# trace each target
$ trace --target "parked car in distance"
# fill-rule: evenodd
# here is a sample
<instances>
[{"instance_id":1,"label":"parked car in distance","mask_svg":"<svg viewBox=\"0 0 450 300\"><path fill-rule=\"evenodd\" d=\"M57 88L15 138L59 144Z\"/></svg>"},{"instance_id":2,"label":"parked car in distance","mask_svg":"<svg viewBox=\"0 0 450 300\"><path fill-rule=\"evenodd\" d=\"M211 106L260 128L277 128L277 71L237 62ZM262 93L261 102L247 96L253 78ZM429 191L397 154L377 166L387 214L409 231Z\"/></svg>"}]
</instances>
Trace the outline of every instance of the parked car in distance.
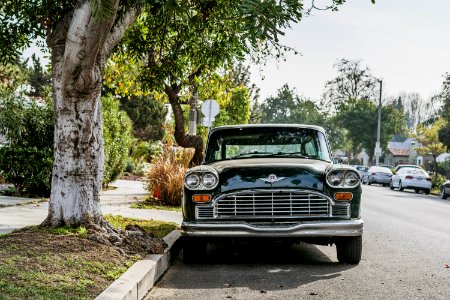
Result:
<instances>
[{"instance_id":1,"label":"parked car in distance","mask_svg":"<svg viewBox=\"0 0 450 300\"><path fill-rule=\"evenodd\" d=\"M389 168L377 166L371 166L364 175L362 179L362 183L365 184L371 185L373 183L380 184L384 186L386 186L390 184L391 178L393 174L391 170Z\"/></svg>"},{"instance_id":2,"label":"parked car in distance","mask_svg":"<svg viewBox=\"0 0 450 300\"><path fill-rule=\"evenodd\" d=\"M365 166L359 165L354 165L353 167L357 170L360 175L361 179L365 175L369 168Z\"/></svg>"},{"instance_id":3,"label":"parked car in distance","mask_svg":"<svg viewBox=\"0 0 450 300\"><path fill-rule=\"evenodd\" d=\"M399 169L400 170L402 168L415 168L423 170L423 168L417 165L409 165L405 164L403 165L397 165L394 170L394 173L397 173Z\"/></svg>"},{"instance_id":4,"label":"parked car in distance","mask_svg":"<svg viewBox=\"0 0 450 300\"><path fill-rule=\"evenodd\" d=\"M432 184L432 179L426 171L421 168L411 167L403 167L405 168L400 168L396 174L392 176L392 179L390 183L390 190L397 188L401 191L405 189L413 189L417 194L421 191L425 191L425 194L429 194L431 190Z\"/></svg>"},{"instance_id":5,"label":"parked car in distance","mask_svg":"<svg viewBox=\"0 0 450 300\"><path fill-rule=\"evenodd\" d=\"M444 199L448 199L446 198L450 196L450 180L447 180L447 181L443 183L440 190L441 194L441 198Z\"/></svg>"},{"instance_id":6,"label":"parked car in distance","mask_svg":"<svg viewBox=\"0 0 450 300\"><path fill-rule=\"evenodd\" d=\"M213 128L208 137L204 161L201 165L189 169L185 176L182 204L183 220L181 226L183 241L183 260L188 263L197 262L207 256L207 244L216 242L225 243L242 240L247 242L265 240L285 241L289 243L304 242L323 245L336 245L337 258L341 263L358 264L361 258L362 248L363 222L360 216L361 186L359 175L355 169L347 165L333 164L327 139L324 129L318 126L306 125L259 124L224 126Z\"/></svg>"}]
</instances>

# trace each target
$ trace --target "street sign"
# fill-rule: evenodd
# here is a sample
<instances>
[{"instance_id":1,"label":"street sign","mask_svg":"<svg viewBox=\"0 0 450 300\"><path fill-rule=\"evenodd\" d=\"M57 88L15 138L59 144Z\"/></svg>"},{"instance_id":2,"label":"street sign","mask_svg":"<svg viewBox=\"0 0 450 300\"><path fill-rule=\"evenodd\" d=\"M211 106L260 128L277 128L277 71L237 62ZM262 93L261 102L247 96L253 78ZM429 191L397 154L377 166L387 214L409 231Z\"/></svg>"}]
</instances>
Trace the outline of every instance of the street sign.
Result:
<instances>
[{"instance_id":1,"label":"street sign","mask_svg":"<svg viewBox=\"0 0 450 300\"><path fill-rule=\"evenodd\" d=\"M379 157L382 155L382 151L381 147L375 147L374 154L374 156Z\"/></svg>"},{"instance_id":2,"label":"street sign","mask_svg":"<svg viewBox=\"0 0 450 300\"><path fill-rule=\"evenodd\" d=\"M202 126L207 127L211 127L213 122L214 122L215 118L210 119L206 118L202 118Z\"/></svg>"},{"instance_id":3,"label":"street sign","mask_svg":"<svg viewBox=\"0 0 450 300\"><path fill-rule=\"evenodd\" d=\"M211 127L212 123L214 120L215 116L219 113L220 107L216 100L208 100L204 101L201 107L201 111L204 116L205 116L202 120L202 125L204 126Z\"/></svg>"}]
</instances>

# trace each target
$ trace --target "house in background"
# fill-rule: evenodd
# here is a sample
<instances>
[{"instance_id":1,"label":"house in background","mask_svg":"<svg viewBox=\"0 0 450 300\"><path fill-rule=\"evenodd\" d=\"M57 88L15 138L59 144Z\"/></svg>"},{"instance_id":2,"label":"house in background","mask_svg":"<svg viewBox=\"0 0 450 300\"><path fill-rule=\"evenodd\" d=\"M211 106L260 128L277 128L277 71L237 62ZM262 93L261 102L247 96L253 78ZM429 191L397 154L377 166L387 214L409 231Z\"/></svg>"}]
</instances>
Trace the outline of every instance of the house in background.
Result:
<instances>
[{"instance_id":1,"label":"house in background","mask_svg":"<svg viewBox=\"0 0 450 300\"><path fill-rule=\"evenodd\" d=\"M391 142L389 142L385 152L384 159L384 164L388 165L395 166L402 164L426 165L434 159L430 156L422 156L417 154L416 148L423 146L414 138L408 138L400 136L395 136Z\"/></svg>"}]
</instances>

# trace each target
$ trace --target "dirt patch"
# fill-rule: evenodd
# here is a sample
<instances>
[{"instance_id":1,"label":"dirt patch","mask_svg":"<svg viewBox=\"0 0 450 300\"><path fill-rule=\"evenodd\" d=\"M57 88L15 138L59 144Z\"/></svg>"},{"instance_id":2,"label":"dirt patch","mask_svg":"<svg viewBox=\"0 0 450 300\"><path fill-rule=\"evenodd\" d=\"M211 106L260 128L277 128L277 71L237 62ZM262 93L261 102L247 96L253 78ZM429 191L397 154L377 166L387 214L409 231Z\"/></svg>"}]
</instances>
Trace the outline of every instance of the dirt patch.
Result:
<instances>
[{"instance_id":1,"label":"dirt patch","mask_svg":"<svg viewBox=\"0 0 450 300\"><path fill-rule=\"evenodd\" d=\"M139 239L124 249L108 243L103 243L90 239L93 235L86 228L84 234L58 234L35 228L28 229L6 235L0 237L0 299L93 299L106 288L137 260L143 258L152 247L141 244L145 239ZM128 228L132 231L143 233L140 228Z\"/></svg>"}]
</instances>

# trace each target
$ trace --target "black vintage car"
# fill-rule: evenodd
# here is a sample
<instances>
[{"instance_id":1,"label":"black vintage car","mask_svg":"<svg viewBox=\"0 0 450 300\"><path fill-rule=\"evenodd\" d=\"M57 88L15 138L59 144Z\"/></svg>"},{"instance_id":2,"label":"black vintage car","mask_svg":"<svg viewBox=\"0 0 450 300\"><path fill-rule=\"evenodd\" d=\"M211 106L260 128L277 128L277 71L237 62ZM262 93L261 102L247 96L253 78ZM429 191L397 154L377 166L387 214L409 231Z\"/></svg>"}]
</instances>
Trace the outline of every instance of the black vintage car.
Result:
<instances>
[{"instance_id":1,"label":"black vintage car","mask_svg":"<svg viewBox=\"0 0 450 300\"><path fill-rule=\"evenodd\" d=\"M322 127L305 125L242 125L217 127L210 131L203 164L188 170L185 177L182 206L183 214L183 221L181 226L184 243L183 257L186 262L193 262L205 256L207 243L232 239L264 238L327 245L336 244L338 260L342 263L357 264L361 260L363 225L360 215L361 188L359 172L346 165L333 164L325 132Z\"/></svg>"}]
</instances>

